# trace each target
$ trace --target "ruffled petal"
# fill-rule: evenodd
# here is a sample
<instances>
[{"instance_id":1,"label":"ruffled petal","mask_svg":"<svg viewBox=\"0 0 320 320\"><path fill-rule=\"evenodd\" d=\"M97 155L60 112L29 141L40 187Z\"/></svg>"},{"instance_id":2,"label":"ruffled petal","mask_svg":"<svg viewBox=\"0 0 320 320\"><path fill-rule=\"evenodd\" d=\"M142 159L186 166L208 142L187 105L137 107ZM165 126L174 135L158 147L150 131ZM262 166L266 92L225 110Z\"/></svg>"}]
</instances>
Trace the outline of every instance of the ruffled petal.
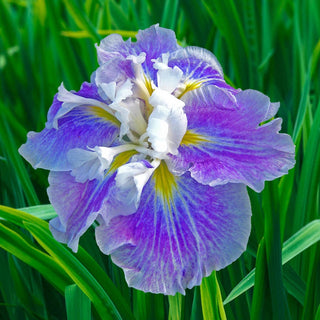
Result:
<instances>
[{"instance_id":1,"label":"ruffled petal","mask_svg":"<svg viewBox=\"0 0 320 320\"><path fill-rule=\"evenodd\" d=\"M214 85L225 91L225 94L231 95L240 91L233 88L225 82L222 69L216 57L209 51L205 49L197 47L186 47L170 53L168 62L168 66L173 68L177 67L183 72L184 78L184 85L180 89L182 95L191 90L196 89L204 85Z\"/></svg>"},{"instance_id":2,"label":"ruffled petal","mask_svg":"<svg viewBox=\"0 0 320 320\"><path fill-rule=\"evenodd\" d=\"M121 145L108 148L109 147L101 147L97 146L93 148L88 148L88 150L77 148L69 150L67 154L68 161L71 163L72 168L71 175L75 177L76 182L85 182L86 180L90 180L97 179L101 181L105 178L106 171L110 166L115 156L123 152L128 151L133 149L132 146L127 144L128 145Z\"/></svg>"},{"instance_id":3,"label":"ruffled petal","mask_svg":"<svg viewBox=\"0 0 320 320\"><path fill-rule=\"evenodd\" d=\"M132 43L130 39L125 42L119 35L110 35L100 42L100 46L97 47L100 66L107 62L109 63L110 59L118 59L121 57L126 58L131 55L137 56L141 53L146 53L146 60L143 66L145 72L151 79L156 80L156 71L153 67L152 59L156 59L164 53L173 52L179 48L174 31L159 27L159 25L154 25L149 28L144 30L139 30L137 37L137 42Z\"/></svg>"},{"instance_id":4,"label":"ruffled petal","mask_svg":"<svg viewBox=\"0 0 320 320\"><path fill-rule=\"evenodd\" d=\"M86 231L96 218L104 202L108 198L110 191L110 186L114 181L114 175L111 175L102 181L96 180L87 181L84 183L77 183L74 177L67 172L53 172L51 171L49 175L49 183L48 194L50 201L59 216L50 221L50 229L54 237L59 241L67 244L76 253L80 236Z\"/></svg>"},{"instance_id":5,"label":"ruffled petal","mask_svg":"<svg viewBox=\"0 0 320 320\"><path fill-rule=\"evenodd\" d=\"M277 105L271 104L268 97L254 90L245 90L236 95L237 107L231 108L215 107L220 104L218 99L214 105L206 104L203 99L200 104L196 93L189 93L185 108L188 119L188 130L176 157L172 157L172 162L170 166L173 172L180 174L187 170L191 172L192 177L201 183L213 186L230 182L243 183L259 192L263 189L265 180L272 180L285 174L293 167L295 162L294 145L289 135L279 133L281 126L281 119L276 119L260 126L258 125L267 118L274 115ZM211 92L214 88L206 87L206 94L210 102Z\"/></svg>"},{"instance_id":6,"label":"ruffled petal","mask_svg":"<svg viewBox=\"0 0 320 320\"><path fill-rule=\"evenodd\" d=\"M156 152L167 154L167 153L176 154L181 141L186 131L187 125L187 117L183 110L184 103L169 93L160 89L156 89L153 93L149 100L150 104L155 107L149 118L147 132L149 137L149 141Z\"/></svg>"},{"instance_id":7,"label":"ruffled petal","mask_svg":"<svg viewBox=\"0 0 320 320\"><path fill-rule=\"evenodd\" d=\"M147 182L152 174L159 163L157 160L152 166L147 160L143 160L141 161L128 163L120 167L119 168L115 179L116 183L114 193L115 198L119 201L119 203L125 204L125 208L124 208L117 214L123 215L127 215L136 212L139 206L141 194L144 187Z\"/></svg>"},{"instance_id":8,"label":"ruffled petal","mask_svg":"<svg viewBox=\"0 0 320 320\"><path fill-rule=\"evenodd\" d=\"M156 170L153 176L146 185L142 193L140 205L136 213L128 216L118 216L112 219L109 224L103 222L96 230L96 236L98 245L103 252L111 255L113 262L123 269L129 286L148 292L168 294L173 296L176 292L185 293L185 288L190 288L201 283L202 278L209 275L212 271L223 268L238 258L245 249L250 231L250 219L251 211L249 199L244 184L231 184L215 187L211 187L200 184L191 178L189 173L179 177L172 176L163 163Z\"/></svg>"},{"instance_id":9,"label":"ruffled petal","mask_svg":"<svg viewBox=\"0 0 320 320\"><path fill-rule=\"evenodd\" d=\"M122 37L118 34L112 34L101 40L100 45L96 45L98 57L98 61L100 65L104 64L104 63L109 61L114 58L119 58L120 56L125 57L126 57L132 52L131 47L131 39L124 41Z\"/></svg>"},{"instance_id":10,"label":"ruffled petal","mask_svg":"<svg viewBox=\"0 0 320 320\"><path fill-rule=\"evenodd\" d=\"M50 170L61 171L71 170L72 166L67 157L67 153L70 149L77 148L87 149L87 147L104 146L110 146L117 136L119 132L119 124L117 119L103 108L104 103L96 99L97 97L97 91L96 87L85 85L86 96L81 96L75 93L65 93L73 96L74 100L70 96L66 107L63 102L58 103L56 97L48 116L48 121L45 128L39 133L33 132L29 132L26 144L22 145L19 150L20 154L35 168L41 168ZM55 122L58 129L54 128ZM75 101L73 105L72 101Z\"/></svg>"}]
</instances>

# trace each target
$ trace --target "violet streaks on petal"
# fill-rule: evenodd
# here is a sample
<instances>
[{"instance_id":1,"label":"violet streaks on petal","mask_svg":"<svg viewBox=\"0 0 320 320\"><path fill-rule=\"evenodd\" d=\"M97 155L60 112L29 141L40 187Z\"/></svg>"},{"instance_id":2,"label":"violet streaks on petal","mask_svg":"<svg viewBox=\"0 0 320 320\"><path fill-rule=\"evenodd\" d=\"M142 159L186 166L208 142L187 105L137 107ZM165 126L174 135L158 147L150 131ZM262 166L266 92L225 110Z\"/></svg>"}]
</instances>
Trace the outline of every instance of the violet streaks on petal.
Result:
<instances>
[{"instance_id":1,"label":"violet streaks on petal","mask_svg":"<svg viewBox=\"0 0 320 320\"><path fill-rule=\"evenodd\" d=\"M233 109L220 109L198 100L196 94L190 93L185 108L188 119L188 128L205 137L205 141L190 145L181 146L178 155L172 159L171 165L174 171L189 170L193 178L199 182L213 186L229 183L245 183L259 193L264 188L264 181L276 179L289 171L294 165L294 146L292 140L288 135L279 133L281 126L281 119L276 119L263 125L258 125L274 113L275 105L271 105L268 97L254 90L246 90L235 95L238 107ZM206 94L210 93L208 88Z\"/></svg>"},{"instance_id":2,"label":"violet streaks on petal","mask_svg":"<svg viewBox=\"0 0 320 320\"><path fill-rule=\"evenodd\" d=\"M251 212L249 199L244 185L238 184L230 184L213 188L198 183L187 174L181 177L175 178L177 185L173 192L171 200L168 204L157 192L154 179L150 179L142 192L140 205L137 212L133 215L116 217L108 224L101 224L96 230L97 243L103 252L110 255L114 263L123 268L128 284L133 287L143 291L173 295L177 292L184 294L186 289L200 284L203 277L208 276L214 270L218 270L233 262L245 249L250 231L250 218Z\"/></svg>"},{"instance_id":3,"label":"violet streaks on petal","mask_svg":"<svg viewBox=\"0 0 320 320\"><path fill-rule=\"evenodd\" d=\"M39 133L29 132L27 141L18 151L33 167L50 170L48 196L59 217L50 221L50 230L57 240L66 244L76 253L80 238L95 220L100 224L96 229L96 240L102 252L111 255L113 261L123 269L129 285L142 291L173 295L200 284L203 277L230 264L245 251L250 231L251 208L246 186L261 192L265 181L272 180L286 174L294 165L294 146L291 137L280 132L282 119L274 118L279 108L279 103L271 103L269 98L258 91L235 89L224 80L222 67L212 53L203 48L179 46L173 31L155 25L138 32L136 42L124 41L121 36L114 34L103 39L97 48L99 67L92 74L90 83L84 83L79 92L69 91L61 85L49 110L45 128Z\"/></svg>"}]
</instances>

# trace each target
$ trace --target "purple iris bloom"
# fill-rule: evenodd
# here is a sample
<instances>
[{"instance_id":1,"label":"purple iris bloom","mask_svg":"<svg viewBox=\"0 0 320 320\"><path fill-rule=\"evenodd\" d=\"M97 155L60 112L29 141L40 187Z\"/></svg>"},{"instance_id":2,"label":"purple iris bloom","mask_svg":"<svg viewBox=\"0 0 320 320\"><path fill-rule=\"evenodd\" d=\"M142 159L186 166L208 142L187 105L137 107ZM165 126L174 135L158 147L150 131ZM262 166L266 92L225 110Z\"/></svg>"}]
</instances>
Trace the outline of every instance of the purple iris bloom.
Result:
<instances>
[{"instance_id":1,"label":"purple iris bloom","mask_svg":"<svg viewBox=\"0 0 320 320\"><path fill-rule=\"evenodd\" d=\"M117 33L106 37L97 48L100 67L93 73L90 83L84 83L78 92L68 91L61 85L49 111L45 128L39 133L29 132L27 142L18 150L34 168L50 169L48 195L59 217L50 221L50 229L57 240L67 244L73 251L77 251L80 236L97 220L96 239L102 252L110 254L114 263L123 269L129 286L148 292L172 295L200 284L203 277L230 264L238 258L246 248L250 230L251 209L246 185L260 193L266 180L272 180L286 174L294 165L294 145L289 135L280 134L281 118L273 119L279 107L278 103L271 103L268 97L258 91L234 89L225 82L220 64L211 52L197 47L179 47L174 32L155 25L137 34L137 42L124 41Z\"/></svg>"}]
</instances>

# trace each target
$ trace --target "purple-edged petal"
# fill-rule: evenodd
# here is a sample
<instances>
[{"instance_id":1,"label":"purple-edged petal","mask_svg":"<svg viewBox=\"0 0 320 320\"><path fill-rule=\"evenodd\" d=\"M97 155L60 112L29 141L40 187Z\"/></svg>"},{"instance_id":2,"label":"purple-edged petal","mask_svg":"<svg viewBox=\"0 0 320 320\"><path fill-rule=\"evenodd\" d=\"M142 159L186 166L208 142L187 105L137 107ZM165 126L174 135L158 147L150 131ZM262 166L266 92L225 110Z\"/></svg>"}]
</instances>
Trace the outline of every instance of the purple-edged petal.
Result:
<instances>
[{"instance_id":1,"label":"purple-edged petal","mask_svg":"<svg viewBox=\"0 0 320 320\"><path fill-rule=\"evenodd\" d=\"M39 133L33 132L29 132L26 144L22 145L19 150L20 154L35 168L40 168L58 171L72 170L72 166L67 158L67 154L70 149L77 148L87 149L87 147L104 146L110 146L119 132L119 124L117 120L105 110L103 109L104 103L96 99L98 96L96 88L85 84L81 90L82 96L76 93L67 93L79 98L78 104L63 106L63 102L58 102L56 97L48 115L48 121L45 128ZM82 102L87 104L81 105L81 99L88 99ZM67 111L62 108L69 108ZM91 106L88 102L92 102ZM54 128L56 125L58 129Z\"/></svg>"},{"instance_id":2,"label":"purple-edged petal","mask_svg":"<svg viewBox=\"0 0 320 320\"><path fill-rule=\"evenodd\" d=\"M139 30L137 37L137 42L132 43L131 40L123 41L119 35L111 35L102 40L100 44L97 48L98 52L98 57L100 65L102 65L112 59L120 59L120 57L126 58L131 55L137 56L143 52L147 54L145 64L143 64L144 71L151 79L155 80L157 70L154 69L152 59L156 59L164 53L173 52L179 48L174 31L162 28L157 25L154 25L149 28L144 30Z\"/></svg>"},{"instance_id":3,"label":"purple-edged petal","mask_svg":"<svg viewBox=\"0 0 320 320\"><path fill-rule=\"evenodd\" d=\"M48 112L47 120L46 125L47 128L51 128L53 127L53 123L58 113L61 112L60 110L64 101L62 100L61 99L61 94L60 90L63 91L67 91L70 97L74 96L72 95L78 96L81 98L86 98L95 100L99 103L104 103L104 102L101 98L98 92L98 88L94 85L90 83L84 82L81 86L80 90L78 92L72 91L69 92L65 89L62 83L59 88L59 92L55 95L53 102Z\"/></svg>"},{"instance_id":4,"label":"purple-edged petal","mask_svg":"<svg viewBox=\"0 0 320 320\"><path fill-rule=\"evenodd\" d=\"M199 101L195 93L189 92L187 99L185 109L188 119L188 128L187 135L183 140L177 156L173 158L170 166L174 172L180 173L189 170L191 174L198 182L213 186L233 182L246 184L258 192L263 190L265 180L272 180L285 174L294 166L294 145L289 135L279 133L281 126L281 119L276 119L260 126L261 122L274 113L276 105L271 104L268 97L254 90L245 90L236 95L237 107L233 109L227 108L219 108ZM212 94L214 88L206 87L208 100ZM219 106L219 99L215 102Z\"/></svg>"},{"instance_id":5,"label":"purple-edged petal","mask_svg":"<svg viewBox=\"0 0 320 320\"><path fill-rule=\"evenodd\" d=\"M231 184L215 187L211 187L200 184L191 178L189 173L179 177L173 177L162 163L147 184L142 192L140 206L135 214L127 216L118 216L112 219L109 224L101 224L96 230L97 243L104 253L110 254L114 263L123 268L128 284L137 289L149 292L173 295L177 292L184 293L186 288L190 288L201 283L202 278L209 275L214 270L218 270L233 262L245 250L250 230L250 221L251 209L245 186L241 184Z\"/></svg>"},{"instance_id":6,"label":"purple-edged petal","mask_svg":"<svg viewBox=\"0 0 320 320\"><path fill-rule=\"evenodd\" d=\"M239 90L232 87L226 83L223 77L223 72L221 66L215 56L209 51L205 49L197 47L186 47L171 53L170 53L168 65L170 67L177 67L183 71L185 84L187 85L187 90L193 90L204 85L214 85L223 90L229 95L239 92Z\"/></svg>"},{"instance_id":7,"label":"purple-edged petal","mask_svg":"<svg viewBox=\"0 0 320 320\"><path fill-rule=\"evenodd\" d=\"M130 55L132 51L131 49L132 45L131 43L131 39L124 41L122 37L118 34L112 34L101 40L100 45L96 45L98 57L98 61L100 65L103 65L104 63L109 61L114 58L118 58L121 56L125 58L129 55Z\"/></svg>"},{"instance_id":8,"label":"purple-edged petal","mask_svg":"<svg viewBox=\"0 0 320 320\"><path fill-rule=\"evenodd\" d=\"M114 181L114 174L102 181L96 180L89 180L84 183L77 183L74 177L67 172L50 172L48 193L50 201L59 216L50 221L50 229L54 237L59 241L68 245L72 250L76 252L78 247L79 238L89 227L93 223L110 192L110 186Z\"/></svg>"}]
</instances>

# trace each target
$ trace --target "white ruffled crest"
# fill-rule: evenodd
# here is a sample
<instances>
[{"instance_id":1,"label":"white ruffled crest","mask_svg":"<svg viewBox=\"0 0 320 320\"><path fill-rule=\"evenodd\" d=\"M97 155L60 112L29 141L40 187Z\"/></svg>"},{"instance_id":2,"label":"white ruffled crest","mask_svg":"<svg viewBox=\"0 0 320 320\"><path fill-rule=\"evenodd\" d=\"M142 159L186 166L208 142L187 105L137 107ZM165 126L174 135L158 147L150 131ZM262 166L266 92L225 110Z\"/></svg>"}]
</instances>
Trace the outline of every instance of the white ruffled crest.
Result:
<instances>
[{"instance_id":1,"label":"white ruffled crest","mask_svg":"<svg viewBox=\"0 0 320 320\"><path fill-rule=\"evenodd\" d=\"M141 135L146 131L147 125L142 113L142 102L137 99L130 99L125 103L117 105L114 109L116 113L115 114L116 118L121 122L120 133L120 138L128 134L134 143L137 138L132 135L132 131L140 135Z\"/></svg>"},{"instance_id":2,"label":"white ruffled crest","mask_svg":"<svg viewBox=\"0 0 320 320\"><path fill-rule=\"evenodd\" d=\"M153 59L152 61L154 62L153 67L158 70L157 74L157 78L158 88L166 91L170 93L172 93L179 85L181 81L183 76L183 72L182 71L179 67L175 66L174 67L174 68L169 67L168 64L169 55L168 53L166 54L162 54L162 57L157 59Z\"/></svg>"},{"instance_id":3,"label":"white ruffled crest","mask_svg":"<svg viewBox=\"0 0 320 320\"><path fill-rule=\"evenodd\" d=\"M120 138L127 135L135 142L135 138L131 131L133 131L140 135L144 133L146 129L147 125L142 113L141 101L137 99L129 98L133 95L132 88L133 84L129 79L118 88L116 82L106 83L101 83L99 87L103 90L103 94L113 102L109 106L114 110L115 116L121 123L120 130Z\"/></svg>"},{"instance_id":4,"label":"white ruffled crest","mask_svg":"<svg viewBox=\"0 0 320 320\"><path fill-rule=\"evenodd\" d=\"M153 93L149 100L150 104L155 107L149 118L147 130L149 141L156 152L163 153L170 153L174 155L178 153L178 148L187 129L187 117L183 110L184 102L183 102L167 92L157 88Z\"/></svg>"},{"instance_id":5,"label":"white ruffled crest","mask_svg":"<svg viewBox=\"0 0 320 320\"><path fill-rule=\"evenodd\" d=\"M155 160L151 164L145 160L140 161L128 163L120 167L119 168L115 179L116 181L116 185L118 190L115 196L116 196L119 201L126 204L126 214L134 213L138 209L141 195L143 189L145 185L148 181L155 169L159 166L160 162L159 160Z\"/></svg>"},{"instance_id":6,"label":"white ruffled crest","mask_svg":"<svg viewBox=\"0 0 320 320\"><path fill-rule=\"evenodd\" d=\"M102 90L103 91L99 93L103 96L103 95L112 101L111 105L110 106L112 109L112 106L119 103L129 97L132 96L132 90L131 90L133 85L129 78L122 85L118 86L117 86L116 82L104 83L99 84L99 86Z\"/></svg>"},{"instance_id":7,"label":"white ruffled crest","mask_svg":"<svg viewBox=\"0 0 320 320\"><path fill-rule=\"evenodd\" d=\"M72 164L73 168L70 175L74 176L76 181L82 183L88 180L96 179L101 180L104 178L105 172L110 166L115 156L120 153L132 149L132 145L122 145L115 147L101 147L97 146L93 148L88 148L88 150L76 148L70 150L67 155L68 161Z\"/></svg>"}]
</instances>

